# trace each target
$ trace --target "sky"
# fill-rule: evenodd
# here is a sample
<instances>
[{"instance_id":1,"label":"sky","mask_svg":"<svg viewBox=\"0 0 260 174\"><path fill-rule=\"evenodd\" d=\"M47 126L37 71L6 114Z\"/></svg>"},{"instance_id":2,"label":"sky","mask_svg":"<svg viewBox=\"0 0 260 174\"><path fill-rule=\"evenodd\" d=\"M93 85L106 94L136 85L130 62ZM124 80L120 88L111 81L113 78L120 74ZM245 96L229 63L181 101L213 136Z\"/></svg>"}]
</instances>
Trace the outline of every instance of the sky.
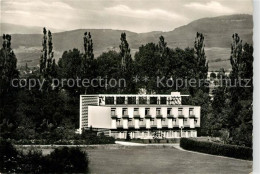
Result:
<instances>
[{"instance_id":1,"label":"sky","mask_svg":"<svg viewBox=\"0 0 260 174\"><path fill-rule=\"evenodd\" d=\"M62 31L76 29L114 29L127 30L140 33L142 32L159 31L170 31L180 26L185 25L197 19L208 17L212 17L224 15L239 14L253 14L253 9L252 0L169 0L0 0L0 10L1 14L0 19L0 23L9 23L27 26L35 26L53 28Z\"/></svg>"}]
</instances>

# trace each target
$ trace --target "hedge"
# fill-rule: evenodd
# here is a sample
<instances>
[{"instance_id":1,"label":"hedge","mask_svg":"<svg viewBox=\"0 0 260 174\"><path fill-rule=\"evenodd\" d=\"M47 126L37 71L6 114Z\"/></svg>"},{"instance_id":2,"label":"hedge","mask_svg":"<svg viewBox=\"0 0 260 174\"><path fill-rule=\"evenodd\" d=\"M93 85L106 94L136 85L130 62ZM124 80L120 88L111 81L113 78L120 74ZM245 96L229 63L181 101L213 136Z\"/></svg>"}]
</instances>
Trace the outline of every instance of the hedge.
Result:
<instances>
[{"instance_id":1,"label":"hedge","mask_svg":"<svg viewBox=\"0 0 260 174\"><path fill-rule=\"evenodd\" d=\"M184 149L194 151L210 154L224 156L236 158L240 159L251 160L253 159L253 149L248 147L245 147L234 145L221 144L212 142L199 141L197 140L186 138L181 138L180 142L180 146Z\"/></svg>"},{"instance_id":2,"label":"hedge","mask_svg":"<svg viewBox=\"0 0 260 174\"><path fill-rule=\"evenodd\" d=\"M48 145L52 144L57 145L87 145L104 144L115 144L115 140L113 137L97 136L97 137L85 139L71 140L55 140L43 139L25 140L27 139L19 140L10 140L13 144L20 145Z\"/></svg>"}]
</instances>

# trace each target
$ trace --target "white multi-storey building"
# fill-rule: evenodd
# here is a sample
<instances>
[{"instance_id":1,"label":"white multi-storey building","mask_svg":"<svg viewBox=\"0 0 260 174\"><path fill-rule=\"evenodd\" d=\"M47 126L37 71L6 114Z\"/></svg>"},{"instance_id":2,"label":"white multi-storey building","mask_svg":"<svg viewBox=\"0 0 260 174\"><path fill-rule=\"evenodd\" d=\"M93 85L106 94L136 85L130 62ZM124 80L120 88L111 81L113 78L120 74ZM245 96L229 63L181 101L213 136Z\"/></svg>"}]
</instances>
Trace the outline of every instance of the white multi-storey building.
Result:
<instances>
[{"instance_id":1,"label":"white multi-storey building","mask_svg":"<svg viewBox=\"0 0 260 174\"><path fill-rule=\"evenodd\" d=\"M84 129L89 129L90 127L102 130L103 129L109 130L109 135L118 138L126 138L126 134L130 134L131 138L152 139L154 135L164 138L197 137L197 132L196 128L200 127L200 106L181 105L181 98L188 95L182 95L178 92L172 92L171 95L136 95L114 94L84 95L80 95L80 132Z\"/></svg>"}]
</instances>

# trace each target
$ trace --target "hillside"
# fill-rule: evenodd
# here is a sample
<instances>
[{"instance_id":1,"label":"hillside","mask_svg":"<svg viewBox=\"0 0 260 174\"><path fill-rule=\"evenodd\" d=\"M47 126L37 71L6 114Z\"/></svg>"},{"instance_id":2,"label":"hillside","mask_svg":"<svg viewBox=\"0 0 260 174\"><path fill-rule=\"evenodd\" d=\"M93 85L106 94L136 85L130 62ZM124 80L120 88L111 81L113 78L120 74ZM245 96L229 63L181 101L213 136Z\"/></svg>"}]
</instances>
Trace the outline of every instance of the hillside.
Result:
<instances>
[{"instance_id":1,"label":"hillside","mask_svg":"<svg viewBox=\"0 0 260 174\"><path fill-rule=\"evenodd\" d=\"M42 27L30 26L26 26L13 24L7 23L0 23L0 33L1 35L5 33L14 34L41 34L42 32ZM61 30L52 29L53 32L58 32Z\"/></svg>"},{"instance_id":2,"label":"hillside","mask_svg":"<svg viewBox=\"0 0 260 174\"><path fill-rule=\"evenodd\" d=\"M229 58L230 48L233 33L238 33L244 42L252 43L253 23L252 15L232 15L228 16L223 16L211 18L205 18L197 20L168 32L160 32L160 31L144 33L136 33L128 31L107 29L81 29L57 33L53 33L53 40L56 59L61 57L63 51L75 48L82 50L83 48L83 35L86 31L91 32L94 45L94 52L96 57L105 51L112 50L118 50L120 42L120 35L122 32L126 32L128 41L133 54L137 51L140 46L149 42L157 43L160 35L164 36L169 46L173 48L178 47L184 48L187 47L193 47L193 44L196 32L202 32L205 36L206 55L210 63L209 65L211 70L218 69L221 67L230 68L229 62L227 63ZM31 66L35 66L39 60L42 35L40 34L12 34L12 45L18 58L18 63L21 65L27 63Z\"/></svg>"}]
</instances>

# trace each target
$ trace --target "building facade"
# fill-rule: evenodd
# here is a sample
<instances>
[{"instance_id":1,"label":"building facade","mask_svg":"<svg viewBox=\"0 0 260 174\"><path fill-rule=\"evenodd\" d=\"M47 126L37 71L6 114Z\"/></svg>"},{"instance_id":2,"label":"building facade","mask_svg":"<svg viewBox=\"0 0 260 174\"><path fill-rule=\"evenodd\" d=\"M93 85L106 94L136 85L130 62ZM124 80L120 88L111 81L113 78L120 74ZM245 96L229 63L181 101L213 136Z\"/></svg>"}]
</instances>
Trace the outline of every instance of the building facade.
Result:
<instances>
[{"instance_id":1,"label":"building facade","mask_svg":"<svg viewBox=\"0 0 260 174\"><path fill-rule=\"evenodd\" d=\"M192 137L197 137L197 128L200 127L200 106L182 105L181 98L188 95L182 95L178 92L173 92L169 95L129 95L119 94L81 95L80 98L80 125L79 132L81 133L83 129L89 129L90 127L101 130L108 130L108 135L120 139L125 139L128 133L131 138L152 139L156 136L158 138L169 138Z\"/></svg>"}]
</instances>

